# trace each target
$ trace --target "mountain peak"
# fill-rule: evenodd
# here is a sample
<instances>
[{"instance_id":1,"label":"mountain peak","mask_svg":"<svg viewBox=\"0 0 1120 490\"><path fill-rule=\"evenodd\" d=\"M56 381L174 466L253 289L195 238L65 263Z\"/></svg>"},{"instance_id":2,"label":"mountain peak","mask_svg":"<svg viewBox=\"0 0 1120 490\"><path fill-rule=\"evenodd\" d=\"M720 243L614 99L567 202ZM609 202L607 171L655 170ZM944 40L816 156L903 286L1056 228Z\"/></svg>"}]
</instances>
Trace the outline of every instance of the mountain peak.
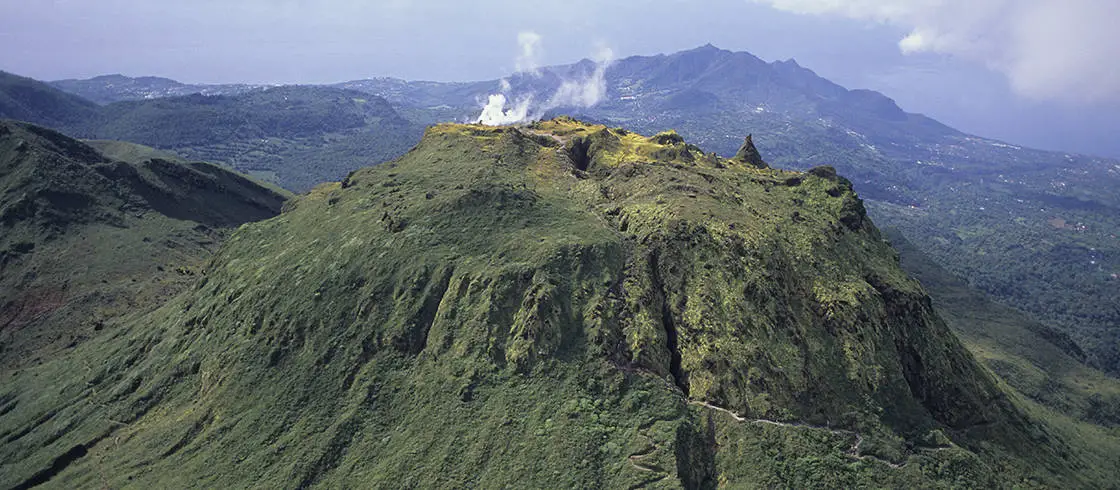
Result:
<instances>
[{"instance_id":1,"label":"mountain peak","mask_svg":"<svg viewBox=\"0 0 1120 490\"><path fill-rule=\"evenodd\" d=\"M678 52L673 55L678 56L697 56L714 57L723 55L732 54L733 52L719 48L710 43L698 47Z\"/></svg>"},{"instance_id":2,"label":"mountain peak","mask_svg":"<svg viewBox=\"0 0 1120 490\"><path fill-rule=\"evenodd\" d=\"M735 155L734 160L748 164L758 168L768 168L768 164L763 160L760 153L754 145L752 135L748 133L743 144Z\"/></svg>"},{"instance_id":3,"label":"mountain peak","mask_svg":"<svg viewBox=\"0 0 1120 490\"><path fill-rule=\"evenodd\" d=\"M217 486L384 487L406 482L415 487L474 486L638 488L654 479L686 488L796 480L810 486L874 481L888 487L989 486L997 467L970 450L974 426L1016 430L1013 406L936 315L920 285L905 276L848 182L828 172L804 173L762 167L706 153L671 130L648 136L560 117L521 126L442 124L430 127L418 146L394 161L362 169L295 199L278 218L238 228L192 288L165 307L137 316L80 358L93 369L74 369L72 362L51 363L6 383L0 432L20 434L0 448L3 487L28 485L59 460L69 464L50 484L77 487L99 474L110 475L112 486L165 487L189 479ZM775 460L771 448L785 443L810 467ZM57 380L50 397L42 396L43 379ZM833 478L854 468L859 481ZM758 157L747 137L744 159ZM950 464L952 473L921 470Z\"/></svg>"}]
</instances>

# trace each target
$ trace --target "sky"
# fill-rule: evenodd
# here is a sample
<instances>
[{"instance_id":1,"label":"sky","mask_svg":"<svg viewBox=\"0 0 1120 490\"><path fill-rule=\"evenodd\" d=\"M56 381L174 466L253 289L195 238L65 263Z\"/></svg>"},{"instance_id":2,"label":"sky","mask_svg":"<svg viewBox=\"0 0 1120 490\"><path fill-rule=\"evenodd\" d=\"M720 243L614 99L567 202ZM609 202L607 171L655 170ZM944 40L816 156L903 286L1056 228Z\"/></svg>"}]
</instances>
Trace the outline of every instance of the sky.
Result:
<instances>
[{"instance_id":1,"label":"sky","mask_svg":"<svg viewBox=\"0 0 1120 490\"><path fill-rule=\"evenodd\" d=\"M617 57L675 52L709 43L725 49L748 51L767 60L793 59L843 86L881 90L908 111L924 113L963 130L1024 145L1120 157L1120 31L1110 28L1120 16L1120 0L673 0L629 0L625 2L513 0L223 0L0 0L0 69L40 79L82 78L104 74L157 75L195 83L326 83L378 76L448 81L497 79L525 66L523 32L536 33L534 62L557 65L591 57L607 48Z\"/></svg>"}]
</instances>

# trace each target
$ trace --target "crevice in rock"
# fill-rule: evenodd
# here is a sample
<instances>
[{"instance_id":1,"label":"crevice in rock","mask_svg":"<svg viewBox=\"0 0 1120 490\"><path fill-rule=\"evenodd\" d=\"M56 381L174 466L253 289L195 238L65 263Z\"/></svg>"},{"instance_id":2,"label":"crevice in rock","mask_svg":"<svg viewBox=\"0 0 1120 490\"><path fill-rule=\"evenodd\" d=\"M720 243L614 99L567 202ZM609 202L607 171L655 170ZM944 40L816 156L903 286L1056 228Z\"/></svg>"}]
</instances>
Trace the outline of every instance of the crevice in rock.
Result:
<instances>
[{"instance_id":1,"label":"crevice in rock","mask_svg":"<svg viewBox=\"0 0 1120 490\"><path fill-rule=\"evenodd\" d=\"M678 425L674 441L677 477L682 488L689 489L717 489L718 475L716 461L717 444L715 438L715 427L712 417L706 417L707 423L703 426L691 423L685 423Z\"/></svg>"},{"instance_id":2,"label":"crevice in rock","mask_svg":"<svg viewBox=\"0 0 1120 490\"><path fill-rule=\"evenodd\" d=\"M674 379L675 384L680 388L686 397L689 395L689 388L686 376L681 367L682 357L678 345L678 335L672 317L671 312L666 301L663 305L663 322L665 326L667 337L667 347L671 355L670 362L670 372Z\"/></svg>"},{"instance_id":3,"label":"crevice in rock","mask_svg":"<svg viewBox=\"0 0 1120 490\"><path fill-rule=\"evenodd\" d=\"M589 168L591 158L590 151L591 142L590 138L577 137L572 139L571 144L567 149L567 153L573 164L576 170L585 171Z\"/></svg>"},{"instance_id":4,"label":"crevice in rock","mask_svg":"<svg viewBox=\"0 0 1120 490\"><path fill-rule=\"evenodd\" d=\"M424 302L417 319L418 329L417 333L419 338L413 348L413 354L417 354L422 351L427 347L429 333L432 325L438 312L439 307L448 291L453 272L453 268L447 268L443 272L434 288L431 289Z\"/></svg>"},{"instance_id":5,"label":"crevice in rock","mask_svg":"<svg viewBox=\"0 0 1120 490\"><path fill-rule=\"evenodd\" d=\"M661 296L661 307L662 323L666 333L666 347L670 356L669 370L674 380L674 384L681 390L686 397L689 395L689 389L687 375L681 367L682 357L679 347L678 334L670 306L669 294L662 280L660 269L660 260L659 253L655 251L650 256L650 264L654 291Z\"/></svg>"},{"instance_id":6,"label":"crevice in rock","mask_svg":"<svg viewBox=\"0 0 1120 490\"><path fill-rule=\"evenodd\" d=\"M439 306L447 292L454 270L450 268L446 268L433 277L425 292L424 297L419 309L412 318L411 324L400 336L393 340L394 347L411 355L417 355L427 347L428 334L438 312Z\"/></svg>"}]
</instances>

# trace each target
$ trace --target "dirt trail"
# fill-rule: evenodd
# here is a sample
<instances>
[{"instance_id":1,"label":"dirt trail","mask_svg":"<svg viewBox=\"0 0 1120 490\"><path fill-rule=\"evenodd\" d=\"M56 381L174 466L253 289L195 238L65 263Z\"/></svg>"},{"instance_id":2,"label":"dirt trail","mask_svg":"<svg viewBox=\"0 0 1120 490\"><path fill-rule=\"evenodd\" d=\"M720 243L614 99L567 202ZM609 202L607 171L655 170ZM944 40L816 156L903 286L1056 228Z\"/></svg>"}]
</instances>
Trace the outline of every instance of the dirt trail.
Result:
<instances>
[{"instance_id":1,"label":"dirt trail","mask_svg":"<svg viewBox=\"0 0 1120 490\"><path fill-rule=\"evenodd\" d=\"M557 135L550 133L538 131L526 128L522 128L522 131L538 136L543 136L551 138L561 145L563 145L567 142L564 139Z\"/></svg>"},{"instance_id":2,"label":"dirt trail","mask_svg":"<svg viewBox=\"0 0 1120 490\"><path fill-rule=\"evenodd\" d=\"M828 431L836 435L854 438L852 445L845 453L848 457L861 461L871 460L885 464L892 468L897 469L902 468L912 460L908 456L906 461L900 464L885 460L876 456L860 454L860 447L864 440L863 436L858 432L842 429L837 429L830 427L813 425L797 422L785 422L766 419L748 419L728 409L697 400L689 400L688 403L726 414L738 422L770 425L779 427L811 429ZM953 446L948 447L926 448L918 448L924 451L938 451L952 448Z\"/></svg>"}]
</instances>

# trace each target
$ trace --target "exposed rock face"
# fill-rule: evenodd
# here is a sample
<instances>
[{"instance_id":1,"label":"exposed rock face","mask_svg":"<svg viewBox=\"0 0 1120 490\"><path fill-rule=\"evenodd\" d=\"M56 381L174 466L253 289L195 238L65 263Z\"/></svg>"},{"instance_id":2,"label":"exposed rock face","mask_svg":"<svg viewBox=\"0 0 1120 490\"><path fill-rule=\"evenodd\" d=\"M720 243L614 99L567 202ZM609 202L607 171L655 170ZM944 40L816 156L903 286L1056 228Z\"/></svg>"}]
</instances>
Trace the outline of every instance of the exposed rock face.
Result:
<instances>
[{"instance_id":1,"label":"exposed rock face","mask_svg":"<svg viewBox=\"0 0 1120 490\"><path fill-rule=\"evenodd\" d=\"M0 423L10 441L1 451L6 485L26 481L78 444L88 451L50 479L62 485L90 485L102 478L160 487L187 476L206 485L341 486L713 487L719 485L804 486L910 486L943 483L988 486L1012 472L1030 472L1018 459L991 466L994 456L968 451L979 429L994 448L1012 441L1023 420L935 314L919 285L904 275L848 184L839 178L769 169L757 157L720 159L666 133L652 138L560 118L522 128L440 125L429 129L421 144L398 161L354 172L341 184L324 185L290 203L278 218L242 227L191 291L134 323L130 331L74 354L96 366L63 382L62 366L43 366L36 379L20 378L1 400L10 405ZM29 386L49 377L64 385L57 396L32 397Z\"/></svg>"},{"instance_id":2,"label":"exposed rock face","mask_svg":"<svg viewBox=\"0 0 1120 490\"><path fill-rule=\"evenodd\" d=\"M759 168L769 168L769 166L762 158L760 153L754 145L752 135L748 135L743 144L737 152L733 159L738 162L750 165Z\"/></svg>"}]
</instances>

